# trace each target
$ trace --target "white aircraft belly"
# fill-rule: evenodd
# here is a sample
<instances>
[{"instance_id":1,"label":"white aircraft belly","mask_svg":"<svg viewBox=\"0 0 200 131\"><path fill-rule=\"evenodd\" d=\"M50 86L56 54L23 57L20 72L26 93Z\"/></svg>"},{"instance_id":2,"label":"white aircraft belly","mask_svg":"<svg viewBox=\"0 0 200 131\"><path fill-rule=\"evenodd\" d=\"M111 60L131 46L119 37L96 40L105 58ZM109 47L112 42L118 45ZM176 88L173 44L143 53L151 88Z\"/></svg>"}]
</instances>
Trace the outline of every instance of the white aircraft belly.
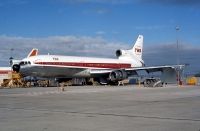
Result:
<instances>
[{"instance_id":1,"label":"white aircraft belly","mask_svg":"<svg viewBox=\"0 0 200 131\"><path fill-rule=\"evenodd\" d=\"M78 68L68 68L62 67L40 66L28 66L30 67L26 66L28 67L22 67L20 70L21 74L25 76L29 76L44 77L67 77L65 78L70 77L68 78L77 77L90 77L90 71L88 69Z\"/></svg>"}]
</instances>

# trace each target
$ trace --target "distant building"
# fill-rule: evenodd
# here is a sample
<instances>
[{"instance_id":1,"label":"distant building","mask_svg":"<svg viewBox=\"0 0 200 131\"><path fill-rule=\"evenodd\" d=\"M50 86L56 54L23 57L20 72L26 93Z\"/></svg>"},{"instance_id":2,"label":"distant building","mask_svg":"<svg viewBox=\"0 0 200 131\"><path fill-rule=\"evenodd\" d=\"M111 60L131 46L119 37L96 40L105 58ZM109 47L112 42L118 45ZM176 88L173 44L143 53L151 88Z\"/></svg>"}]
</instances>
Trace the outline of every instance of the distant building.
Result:
<instances>
[{"instance_id":1,"label":"distant building","mask_svg":"<svg viewBox=\"0 0 200 131\"><path fill-rule=\"evenodd\" d=\"M0 86L2 84L4 79L9 79L10 77L9 76L9 72L13 71L12 70L11 67L0 67Z\"/></svg>"}]
</instances>

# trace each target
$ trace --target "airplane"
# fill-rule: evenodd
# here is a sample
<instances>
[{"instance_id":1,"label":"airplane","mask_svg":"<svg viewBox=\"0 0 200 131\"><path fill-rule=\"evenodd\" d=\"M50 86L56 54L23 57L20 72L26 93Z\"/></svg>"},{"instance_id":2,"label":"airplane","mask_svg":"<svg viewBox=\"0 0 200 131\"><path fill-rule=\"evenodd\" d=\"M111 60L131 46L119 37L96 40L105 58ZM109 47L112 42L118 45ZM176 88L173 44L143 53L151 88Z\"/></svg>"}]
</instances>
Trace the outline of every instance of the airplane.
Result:
<instances>
[{"instance_id":1,"label":"airplane","mask_svg":"<svg viewBox=\"0 0 200 131\"><path fill-rule=\"evenodd\" d=\"M135 43L131 49L125 50L120 49L116 51L117 59L107 58L84 57L76 56L49 55L36 55L37 53L33 56L25 58L18 64L13 64L13 70L19 72L24 76L28 76L48 78L55 78L59 79L64 78L95 78L99 83L103 82L110 83L116 83L127 78L132 75L137 75L137 71L144 70L148 72L148 73L153 72L161 71L165 73L171 74L170 70L175 70L179 67L183 67L183 65L163 66L145 67L144 61L142 60L143 44L143 36L139 35Z\"/></svg>"}]
</instances>

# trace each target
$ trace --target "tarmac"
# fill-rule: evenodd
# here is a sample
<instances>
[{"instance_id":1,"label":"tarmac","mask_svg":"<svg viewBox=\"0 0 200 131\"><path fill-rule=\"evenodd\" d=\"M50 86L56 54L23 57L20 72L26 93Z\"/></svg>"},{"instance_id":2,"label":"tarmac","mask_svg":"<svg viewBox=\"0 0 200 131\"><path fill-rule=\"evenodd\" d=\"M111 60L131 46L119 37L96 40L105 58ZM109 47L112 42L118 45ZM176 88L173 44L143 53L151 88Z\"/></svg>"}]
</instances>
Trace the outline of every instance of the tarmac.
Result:
<instances>
[{"instance_id":1,"label":"tarmac","mask_svg":"<svg viewBox=\"0 0 200 131\"><path fill-rule=\"evenodd\" d=\"M55 87L41 88L42 87L26 88L4 89L0 89L0 130L3 131L200 131L200 86L183 86L179 87L171 85L166 86L168 87L154 88L147 88L135 86L75 86L65 87L63 92L60 88Z\"/></svg>"}]
</instances>

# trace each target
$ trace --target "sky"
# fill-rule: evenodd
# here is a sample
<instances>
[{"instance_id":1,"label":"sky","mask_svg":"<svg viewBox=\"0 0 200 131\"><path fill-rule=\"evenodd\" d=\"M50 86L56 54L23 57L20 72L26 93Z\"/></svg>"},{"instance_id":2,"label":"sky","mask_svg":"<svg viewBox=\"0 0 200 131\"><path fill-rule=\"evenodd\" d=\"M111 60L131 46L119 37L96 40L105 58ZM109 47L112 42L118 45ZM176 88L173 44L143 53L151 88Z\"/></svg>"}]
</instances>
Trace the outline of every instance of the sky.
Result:
<instances>
[{"instance_id":1,"label":"sky","mask_svg":"<svg viewBox=\"0 0 200 131\"><path fill-rule=\"evenodd\" d=\"M0 0L0 66L8 66L8 60L11 55L16 59L21 59L27 56L27 55L32 48L38 48L41 54L75 55L76 56L109 57L114 58L116 49L127 49L131 47L139 34L144 35L144 51L143 58L147 66L158 65L177 64L177 55L178 53L180 64L190 64L187 68L187 73L195 73L200 72L199 64L200 48L200 0ZM177 54L177 39L179 50ZM178 25L179 30L175 30Z\"/></svg>"}]
</instances>

